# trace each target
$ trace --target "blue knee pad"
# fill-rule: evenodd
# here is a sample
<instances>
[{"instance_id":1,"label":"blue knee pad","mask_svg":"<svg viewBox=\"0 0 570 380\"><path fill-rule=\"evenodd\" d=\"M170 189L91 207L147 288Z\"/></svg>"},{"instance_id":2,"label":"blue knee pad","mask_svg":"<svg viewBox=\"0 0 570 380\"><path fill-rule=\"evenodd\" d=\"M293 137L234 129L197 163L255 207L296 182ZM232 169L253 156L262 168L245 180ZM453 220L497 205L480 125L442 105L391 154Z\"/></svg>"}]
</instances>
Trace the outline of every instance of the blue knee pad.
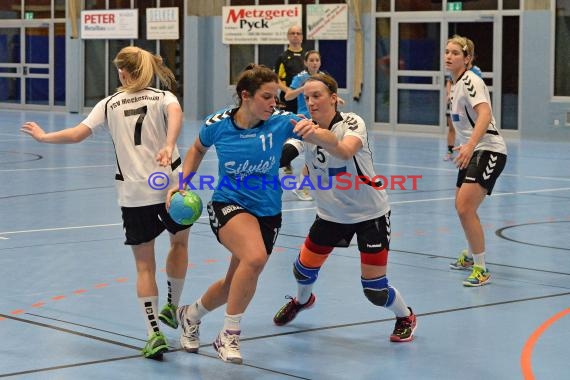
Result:
<instances>
[{"instance_id":1,"label":"blue knee pad","mask_svg":"<svg viewBox=\"0 0 570 380\"><path fill-rule=\"evenodd\" d=\"M395 298L395 290L388 284L388 280L386 276L380 276L382 277L371 279L365 279L361 278L361 281L365 296L375 305L385 307L389 307L393 302Z\"/></svg>"},{"instance_id":2,"label":"blue knee pad","mask_svg":"<svg viewBox=\"0 0 570 380\"><path fill-rule=\"evenodd\" d=\"M320 268L308 268L303 266L300 262L299 257L295 261L293 268L293 272L296 279L299 284L308 285L313 284L317 280L318 274Z\"/></svg>"}]
</instances>

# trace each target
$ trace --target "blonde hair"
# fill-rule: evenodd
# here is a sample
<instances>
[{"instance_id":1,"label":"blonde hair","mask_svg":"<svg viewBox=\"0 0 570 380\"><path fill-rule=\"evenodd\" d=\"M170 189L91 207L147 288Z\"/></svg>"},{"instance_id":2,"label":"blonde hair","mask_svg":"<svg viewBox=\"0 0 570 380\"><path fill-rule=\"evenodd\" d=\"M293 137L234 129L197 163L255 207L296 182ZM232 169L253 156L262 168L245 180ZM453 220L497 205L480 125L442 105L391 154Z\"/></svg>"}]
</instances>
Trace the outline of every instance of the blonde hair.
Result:
<instances>
[{"instance_id":1,"label":"blonde hair","mask_svg":"<svg viewBox=\"0 0 570 380\"><path fill-rule=\"evenodd\" d=\"M447 40L447 43L453 43L461 47L464 56L469 56L474 57L474 52L475 46L473 42L469 39L465 37L457 35L454 35L453 37Z\"/></svg>"},{"instance_id":2,"label":"blonde hair","mask_svg":"<svg viewBox=\"0 0 570 380\"><path fill-rule=\"evenodd\" d=\"M170 69L164 65L162 58L158 55L154 55L145 50L135 46L129 46L120 50L113 61L113 64L120 70L126 71L130 74L131 80L127 83L117 89L118 91L135 92L139 91L147 87L151 86L156 74L161 84L167 89L174 90L176 86L176 80L174 75Z\"/></svg>"}]
</instances>

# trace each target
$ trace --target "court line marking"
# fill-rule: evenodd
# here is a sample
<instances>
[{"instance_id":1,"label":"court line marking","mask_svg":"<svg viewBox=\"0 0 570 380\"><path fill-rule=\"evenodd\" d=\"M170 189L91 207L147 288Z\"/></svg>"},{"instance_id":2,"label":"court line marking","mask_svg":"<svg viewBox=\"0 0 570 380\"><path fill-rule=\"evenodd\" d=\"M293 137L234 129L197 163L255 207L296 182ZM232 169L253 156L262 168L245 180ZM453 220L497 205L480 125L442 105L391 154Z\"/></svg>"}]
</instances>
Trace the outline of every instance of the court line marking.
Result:
<instances>
[{"instance_id":1,"label":"court line marking","mask_svg":"<svg viewBox=\"0 0 570 380\"><path fill-rule=\"evenodd\" d=\"M394 320L394 317L368 321L348 323L330 326L305 329L274 334L270 334L254 337L241 339L241 341L252 341L270 338L308 333L350 327L388 322ZM570 292L556 294L504 301L465 307L447 309L424 313L417 314L418 317L447 314L458 311L463 311L510 304L564 296L570 295ZM34 373L67 368L76 367L93 364L109 362L128 359L141 358L141 355L129 355L131 356L116 358L65 365L5 374L0 374L0 377L12 376L22 374ZM92 335L75 332L73 330L63 329L53 326L11 316L5 316L8 318L20 321L26 323L31 323L69 333L86 337L92 337L98 340L129 347L128 345L99 338ZM281 373L270 369L249 365L245 361L242 365L247 365L251 367L265 370L276 373ZM216 356L198 352L198 355L211 358L218 360ZM293 375L283 373L283 374L291 377L304 379L304 378ZM168 352L176 352L181 351L181 349L168 350ZM211 344L204 344L199 347L207 347Z\"/></svg>"},{"instance_id":2,"label":"court line marking","mask_svg":"<svg viewBox=\"0 0 570 380\"><path fill-rule=\"evenodd\" d=\"M457 173L458 169L456 168L447 169L445 168L439 168L429 167L410 165L398 164L384 163L380 163L374 162L373 165L385 166L400 167L404 168L417 169L437 171L443 171ZM570 182L570 178L562 177L553 177L539 176L535 176L520 174L512 174L503 172L500 176L505 176L525 178L535 179L552 180L556 180Z\"/></svg>"},{"instance_id":3,"label":"court line marking","mask_svg":"<svg viewBox=\"0 0 570 380\"><path fill-rule=\"evenodd\" d=\"M140 347L138 347L109 339L103 338L90 334L80 332L40 322L4 314L0 314L0 317L4 317L10 319L23 323L27 323L82 337L116 345L123 347L140 351ZM114 358L90 361L64 365L40 368L17 372L7 373L0 373L0 378L5 377L58 370L67 368L80 367L88 365L106 363L123 360L134 359L142 359L141 353L136 355L132 355ZM310 379L301 376L290 374L280 371L262 367L244 362L242 366L254 368L267 372L298 379L308 380ZM200 352L195 355L198 355L215 360L219 360L217 355ZM177 352L183 352L183 348L176 348L169 346L169 350L165 354ZM137 339L130 337L83 325L78 325L80 326L106 332L112 334L118 335L133 339ZM199 347L210 347L212 343L202 345ZM58 320L63 323L67 323L74 324L74 323ZM243 340L249 340L253 338Z\"/></svg>"},{"instance_id":4,"label":"court line marking","mask_svg":"<svg viewBox=\"0 0 570 380\"><path fill-rule=\"evenodd\" d=\"M112 223L110 224L87 225L81 226L59 227L52 228L25 230L0 232L0 236L37 232L46 232L81 229L108 227L113 227L122 225L122 223ZM512 195L529 194L536 193L549 192L566 191L570 190L570 187L565 187L563 188L558 188L534 190L499 193L493 194L493 197ZM403 201L390 202L391 205L417 203L450 200L454 200L455 196L451 197L433 198L426 199ZM311 210L315 209L317 207L304 207L300 208L282 210L283 213L287 212ZM209 216L203 216L199 219L207 219Z\"/></svg>"},{"instance_id":5,"label":"court line marking","mask_svg":"<svg viewBox=\"0 0 570 380\"><path fill-rule=\"evenodd\" d=\"M341 328L388 322L394 320L394 318L385 318L383 319L341 324L337 325L306 329L275 334L270 334L254 337L241 339L241 341L251 341L270 338L329 330ZM570 295L570 292L556 294L504 301L478 305L449 309L417 314L418 317L446 314L458 311L470 310L503 305L551 298ZM136 358L141 358L140 354L131 356L79 363L68 365L58 366L12 373L0 374L0 377L14 376L14 375L34 373L47 371L81 366ZM79 333L74 331L16 317L0 314L1 316L26 323L30 323L64 332L82 336L117 345L132 348L136 347L118 342L114 342L110 340L101 338L88 334ZM244 362L243 365L276 373L281 373L273 370L251 365ZM217 357L198 352L198 355L215 359L217 360ZM287 376L304 379L298 376L282 373ZM168 352L176 352L181 351L181 349L168 350ZM205 344L204 347L210 346L210 344ZM566 310L570 313L570 309Z\"/></svg>"},{"instance_id":6,"label":"court line marking","mask_svg":"<svg viewBox=\"0 0 570 380\"><path fill-rule=\"evenodd\" d=\"M9 169L0 169L0 172L36 171L41 170L66 170L71 169L94 168L114 166L116 164L107 164L103 165L96 165L57 167L31 168ZM373 165L394 167L414 169L418 169L434 171L438 171L456 173L458 169L453 168L427 167L423 166L399 164L385 163L373 162ZM548 180L570 182L570 178L562 177L534 176L530 175L518 174L503 173L500 175L504 176L533 179ZM218 158L213 158L211 159L205 159L201 162L217 162Z\"/></svg>"},{"instance_id":7,"label":"court line marking","mask_svg":"<svg viewBox=\"0 0 570 380\"><path fill-rule=\"evenodd\" d=\"M540 338L544 332L560 319L570 313L570 308L567 308L549 318L534 331L529 337L524 346L521 354L520 363L524 379L527 380L534 380L535 378L532 369L532 364L531 362L533 350L536 343Z\"/></svg>"}]
</instances>

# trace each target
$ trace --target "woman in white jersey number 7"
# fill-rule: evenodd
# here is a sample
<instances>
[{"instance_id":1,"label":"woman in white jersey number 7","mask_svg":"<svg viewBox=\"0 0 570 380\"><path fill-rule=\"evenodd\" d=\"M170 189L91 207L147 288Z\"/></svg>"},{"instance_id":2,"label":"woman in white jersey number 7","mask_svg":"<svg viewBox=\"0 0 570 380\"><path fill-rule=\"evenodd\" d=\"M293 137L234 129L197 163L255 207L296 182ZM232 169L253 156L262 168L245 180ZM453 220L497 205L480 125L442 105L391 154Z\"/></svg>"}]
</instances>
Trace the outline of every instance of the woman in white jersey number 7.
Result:
<instances>
[{"instance_id":1,"label":"woman in white jersey number 7","mask_svg":"<svg viewBox=\"0 0 570 380\"><path fill-rule=\"evenodd\" d=\"M464 231L468 246L460 255L456 261L450 264L451 269L465 269L473 271L463 282L464 286L476 287L490 283L490 274L485 263L485 246L484 233L477 212L486 195L490 195L497 179L505 166L507 157L506 145L497 127L492 111L489 92L483 80L467 68L473 57L474 45L466 38L457 35L448 40L445 52L445 67L451 73L453 82L451 90L451 119L461 145L453 149L459 153L454 161L459 169L456 185L456 193L455 206Z\"/></svg>"},{"instance_id":2,"label":"woman in white jersey number 7","mask_svg":"<svg viewBox=\"0 0 570 380\"><path fill-rule=\"evenodd\" d=\"M303 138L303 146L311 184L317 184L314 191L317 209L317 216L293 266L293 273L298 284L297 297L291 299L274 315L274 323L280 326L291 322L301 310L312 307L317 299L312 290L322 266L335 247L348 247L352 239L356 234L361 258L361 282L365 297L374 305L387 308L396 315L396 325L389 339L394 342L407 342L412 340L416 324L416 317L396 288L390 285L387 276L387 263L390 239L390 208L385 190L380 182L373 182L376 175L368 142L366 127L362 118L355 114L337 111L338 98L336 81L329 75L318 73L308 78L304 85L304 94L311 118L297 122L294 131ZM346 180L352 183L347 189Z\"/></svg>"},{"instance_id":3,"label":"woman in white jersey number 7","mask_svg":"<svg viewBox=\"0 0 570 380\"><path fill-rule=\"evenodd\" d=\"M172 328L177 328L176 310L184 283L188 262L188 248L189 226L183 226L174 222L167 213L165 205L166 189L150 188L149 181L151 174L158 172L168 175L171 183L177 182L181 161L176 144L182 125L182 111L177 99L171 92L150 87L155 81L155 74L167 89L177 85L173 73L164 65L161 58L137 47L129 46L120 50L113 62L117 69L121 85L117 92L98 102L86 119L76 126L47 134L35 122L26 122L21 130L42 143L78 143L90 136L95 129L104 128L110 133L116 153L117 165L115 177L119 204L121 208L126 245L130 245L134 254L137 271L137 295L144 314L148 333L148 341L142 352L145 357L159 359L168 348L166 339L159 328L157 318ZM158 292L155 276L156 267L153 241L166 229L170 234L170 248L166 263L168 286L168 300L159 315L157 308Z\"/></svg>"}]
</instances>

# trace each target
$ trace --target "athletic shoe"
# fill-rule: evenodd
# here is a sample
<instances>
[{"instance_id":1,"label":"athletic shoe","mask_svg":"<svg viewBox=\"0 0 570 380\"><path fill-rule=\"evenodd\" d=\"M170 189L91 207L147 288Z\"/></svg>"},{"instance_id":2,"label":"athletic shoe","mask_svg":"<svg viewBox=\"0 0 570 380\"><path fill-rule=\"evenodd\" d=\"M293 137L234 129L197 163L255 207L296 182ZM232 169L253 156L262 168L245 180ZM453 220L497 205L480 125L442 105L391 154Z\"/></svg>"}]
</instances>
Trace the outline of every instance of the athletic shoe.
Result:
<instances>
[{"instance_id":1,"label":"athletic shoe","mask_svg":"<svg viewBox=\"0 0 570 380\"><path fill-rule=\"evenodd\" d=\"M291 175L293 174L293 170L291 165L290 165L283 167L283 173L286 175Z\"/></svg>"},{"instance_id":2,"label":"athletic shoe","mask_svg":"<svg viewBox=\"0 0 570 380\"><path fill-rule=\"evenodd\" d=\"M472 272L463 282L463 286L474 287L478 287L490 283L490 278L491 276L489 271L479 266L475 265L474 264Z\"/></svg>"},{"instance_id":3,"label":"athletic shoe","mask_svg":"<svg viewBox=\"0 0 570 380\"><path fill-rule=\"evenodd\" d=\"M230 362L236 364L242 364L243 360L240 351L239 341L241 330L226 330L220 332L217 337L215 341L213 342L213 346L218 353L218 355L222 360L226 362Z\"/></svg>"},{"instance_id":4,"label":"athletic shoe","mask_svg":"<svg viewBox=\"0 0 570 380\"><path fill-rule=\"evenodd\" d=\"M142 351L143 356L146 358L161 360L164 352L168 351L168 345L165 336L159 331L150 335L146 344Z\"/></svg>"},{"instance_id":5,"label":"athletic shoe","mask_svg":"<svg viewBox=\"0 0 570 380\"><path fill-rule=\"evenodd\" d=\"M299 200L304 201L312 201L313 199L308 190L309 189L302 188L304 189L295 189L291 191L296 195Z\"/></svg>"},{"instance_id":6,"label":"athletic shoe","mask_svg":"<svg viewBox=\"0 0 570 380\"><path fill-rule=\"evenodd\" d=\"M473 258L469 258L467 255L467 251L466 249L462 251L461 251L460 255L457 260L449 265L451 269L460 270L469 270L473 267L474 263Z\"/></svg>"},{"instance_id":7,"label":"athletic shoe","mask_svg":"<svg viewBox=\"0 0 570 380\"><path fill-rule=\"evenodd\" d=\"M411 308L407 307L409 308L411 314L409 316L396 318L396 321L394 330L390 337L390 341L395 342L407 342L412 341L414 337L414 333L417 326L417 319Z\"/></svg>"},{"instance_id":8,"label":"athletic shoe","mask_svg":"<svg viewBox=\"0 0 570 380\"><path fill-rule=\"evenodd\" d=\"M168 326L174 329L178 329L178 321L176 315L176 311L177 309L175 305L168 303L163 307L158 317L160 321L161 321Z\"/></svg>"},{"instance_id":9,"label":"athletic shoe","mask_svg":"<svg viewBox=\"0 0 570 380\"><path fill-rule=\"evenodd\" d=\"M449 161L453 160L453 153L448 153L450 152L446 153L443 159L443 161Z\"/></svg>"},{"instance_id":10,"label":"athletic shoe","mask_svg":"<svg viewBox=\"0 0 570 380\"><path fill-rule=\"evenodd\" d=\"M291 300L283 306L274 316L273 320L276 325L281 326L285 325L293 320L300 311L311 308L314 304L316 300L316 296L312 293L309 299L306 303L301 305L297 301L297 299L290 296L285 297Z\"/></svg>"},{"instance_id":11,"label":"athletic shoe","mask_svg":"<svg viewBox=\"0 0 570 380\"><path fill-rule=\"evenodd\" d=\"M178 319L180 322L182 330L182 333L180 337L180 342L181 346L186 352L193 353L197 353L199 349L200 344L199 335L199 326L201 322L199 321L196 323L185 317L186 309L190 306L188 305L181 307L177 309Z\"/></svg>"}]
</instances>

